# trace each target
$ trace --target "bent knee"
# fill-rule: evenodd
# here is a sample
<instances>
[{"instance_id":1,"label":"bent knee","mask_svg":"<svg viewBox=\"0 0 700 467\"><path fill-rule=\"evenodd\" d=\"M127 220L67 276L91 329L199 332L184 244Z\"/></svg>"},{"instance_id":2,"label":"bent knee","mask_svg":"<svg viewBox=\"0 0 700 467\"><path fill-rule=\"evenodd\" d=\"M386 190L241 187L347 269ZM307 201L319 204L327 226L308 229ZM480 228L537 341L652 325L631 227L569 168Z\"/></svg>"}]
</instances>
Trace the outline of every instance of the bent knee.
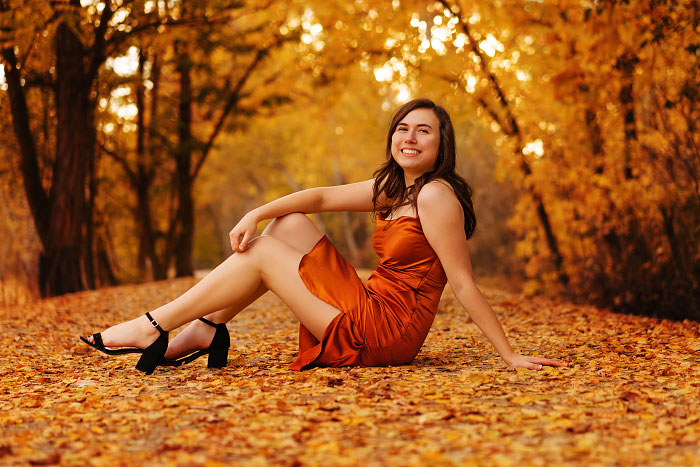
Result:
<instances>
[{"instance_id":1,"label":"bent knee","mask_svg":"<svg viewBox=\"0 0 700 467\"><path fill-rule=\"evenodd\" d=\"M273 248L280 242L277 238L267 235L263 231L262 235L257 237L250 241L248 250L246 251L254 255L259 255Z\"/></svg>"},{"instance_id":2,"label":"bent knee","mask_svg":"<svg viewBox=\"0 0 700 467\"><path fill-rule=\"evenodd\" d=\"M269 271L269 268L279 268L286 264L298 264L302 254L283 241L275 237L267 235L262 235L254 240L251 244L248 253L250 258L257 266L262 271Z\"/></svg>"},{"instance_id":3,"label":"bent knee","mask_svg":"<svg viewBox=\"0 0 700 467\"><path fill-rule=\"evenodd\" d=\"M289 245L277 238L272 236L263 234L251 241L248 251L252 256L261 257L269 257L273 258L277 255L282 254L286 250L290 249Z\"/></svg>"},{"instance_id":4,"label":"bent knee","mask_svg":"<svg viewBox=\"0 0 700 467\"><path fill-rule=\"evenodd\" d=\"M291 213L273 220L263 232L263 236L271 236L283 241L296 250L303 252L308 252L323 235L320 229L305 215L301 213Z\"/></svg>"},{"instance_id":5,"label":"bent knee","mask_svg":"<svg viewBox=\"0 0 700 467\"><path fill-rule=\"evenodd\" d=\"M264 233L268 235L279 236L286 236L292 234L292 233L301 229L309 228L313 224L311 220L302 213L292 213L276 218L269 224Z\"/></svg>"}]
</instances>

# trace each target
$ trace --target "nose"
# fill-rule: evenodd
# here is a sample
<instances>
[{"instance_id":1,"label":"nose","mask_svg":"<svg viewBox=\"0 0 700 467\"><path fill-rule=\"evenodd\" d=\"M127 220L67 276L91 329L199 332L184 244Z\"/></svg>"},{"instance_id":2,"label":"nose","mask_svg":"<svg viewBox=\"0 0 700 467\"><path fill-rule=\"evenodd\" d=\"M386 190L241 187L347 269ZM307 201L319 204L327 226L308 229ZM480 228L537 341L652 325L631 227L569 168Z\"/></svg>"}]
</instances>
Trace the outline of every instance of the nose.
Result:
<instances>
[{"instance_id":1,"label":"nose","mask_svg":"<svg viewBox=\"0 0 700 467\"><path fill-rule=\"evenodd\" d=\"M415 130L408 130L405 134L405 141L408 142L416 142L416 134Z\"/></svg>"}]
</instances>

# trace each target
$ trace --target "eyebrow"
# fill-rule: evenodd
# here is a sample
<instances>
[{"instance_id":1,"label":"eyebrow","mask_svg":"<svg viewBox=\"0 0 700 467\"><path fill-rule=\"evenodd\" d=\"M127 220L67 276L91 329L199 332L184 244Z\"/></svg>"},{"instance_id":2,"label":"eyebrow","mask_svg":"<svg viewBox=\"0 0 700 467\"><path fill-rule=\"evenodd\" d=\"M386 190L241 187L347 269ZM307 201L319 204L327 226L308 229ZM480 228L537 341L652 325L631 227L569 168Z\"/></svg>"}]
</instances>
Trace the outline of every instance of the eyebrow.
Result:
<instances>
[{"instance_id":1,"label":"eyebrow","mask_svg":"<svg viewBox=\"0 0 700 467\"><path fill-rule=\"evenodd\" d=\"M430 129L432 129L432 128L429 124L423 123L421 123L415 126L420 127L426 127ZM408 126L408 124L403 122L401 122L397 124L397 128L399 126Z\"/></svg>"}]
</instances>

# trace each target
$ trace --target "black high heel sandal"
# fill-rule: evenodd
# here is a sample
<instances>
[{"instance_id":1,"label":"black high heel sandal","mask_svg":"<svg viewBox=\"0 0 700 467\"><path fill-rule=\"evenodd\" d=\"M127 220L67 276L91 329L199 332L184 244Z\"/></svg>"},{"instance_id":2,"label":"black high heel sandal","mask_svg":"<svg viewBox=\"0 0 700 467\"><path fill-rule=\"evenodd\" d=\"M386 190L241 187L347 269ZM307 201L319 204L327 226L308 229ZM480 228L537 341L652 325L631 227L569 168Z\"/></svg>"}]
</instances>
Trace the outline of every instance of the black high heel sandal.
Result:
<instances>
[{"instance_id":1,"label":"black high heel sandal","mask_svg":"<svg viewBox=\"0 0 700 467\"><path fill-rule=\"evenodd\" d=\"M159 337L145 349L131 347L112 349L105 347L100 333L93 334L94 343L90 342L85 337L80 336L81 340L92 347L100 351L109 355L119 355L133 353L138 353L143 354L137 363L136 369L143 372L148 375L152 374L156 367L163 359L168 346L168 333L163 330L147 311L145 315L149 319L151 323L160 333Z\"/></svg>"},{"instance_id":2,"label":"black high heel sandal","mask_svg":"<svg viewBox=\"0 0 700 467\"><path fill-rule=\"evenodd\" d=\"M204 318L199 318L199 320L211 326L216 328L216 332L208 348L195 351L188 355L173 360L165 359L158 363L163 366L181 366L191 362L204 355L208 355L208 368L221 368L227 365L227 360L228 350L230 346L230 337L225 323L216 324Z\"/></svg>"}]
</instances>

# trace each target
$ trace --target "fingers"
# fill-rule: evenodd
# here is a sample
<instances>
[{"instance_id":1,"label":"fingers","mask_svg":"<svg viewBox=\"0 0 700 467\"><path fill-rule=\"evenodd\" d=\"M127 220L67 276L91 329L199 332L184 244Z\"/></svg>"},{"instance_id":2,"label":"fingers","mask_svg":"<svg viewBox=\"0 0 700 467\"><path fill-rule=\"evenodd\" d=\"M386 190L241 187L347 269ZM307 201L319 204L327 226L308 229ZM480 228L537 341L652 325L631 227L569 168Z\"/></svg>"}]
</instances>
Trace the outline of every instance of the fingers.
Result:
<instances>
[{"instance_id":1,"label":"fingers","mask_svg":"<svg viewBox=\"0 0 700 467\"><path fill-rule=\"evenodd\" d=\"M527 357L528 361L534 363L542 365L555 366L559 367L564 366L566 366L566 364L553 359L544 358L536 357Z\"/></svg>"},{"instance_id":2,"label":"fingers","mask_svg":"<svg viewBox=\"0 0 700 467\"><path fill-rule=\"evenodd\" d=\"M532 370L541 370L544 366L541 364L534 363L527 360L525 360L522 362L514 366L515 368L519 368L518 367L527 369Z\"/></svg>"},{"instance_id":3,"label":"fingers","mask_svg":"<svg viewBox=\"0 0 700 467\"><path fill-rule=\"evenodd\" d=\"M247 231L246 231L241 242L240 242L238 251L243 251L247 250L248 246L249 246L248 243L250 239L251 234Z\"/></svg>"},{"instance_id":4,"label":"fingers","mask_svg":"<svg viewBox=\"0 0 700 467\"><path fill-rule=\"evenodd\" d=\"M242 238L245 239L245 232L238 229L233 229L230 234L230 239L232 250L235 252L239 251L243 251L241 247L243 243Z\"/></svg>"},{"instance_id":5,"label":"fingers","mask_svg":"<svg viewBox=\"0 0 700 467\"><path fill-rule=\"evenodd\" d=\"M235 229L229 233L231 247L234 252L242 252L247 250L249 246L249 242L252 236L250 231L244 230L242 231Z\"/></svg>"},{"instance_id":6,"label":"fingers","mask_svg":"<svg viewBox=\"0 0 700 467\"><path fill-rule=\"evenodd\" d=\"M529 358L523 356L522 358L510 364L514 369L518 368L522 368L532 370L542 370L542 364L539 364L529 361Z\"/></svg>"},{"instance_id":7,"label":"fingers","mask_svg":"<svg viewBox=\"0 0 700 467\"><path fill-rule=\"evenodd\" d=\"M240 238L240 234L234 229L229 234L231 247L234 252L238 251L238 247Z\"/></svg>"},{"instance_id":8,"label":"fingers","mask_svg":"<svg viewBox=\"0 0 700 467\"><path fill-rule=\"evenodd\" d=\"M511 365L514 367L519 367L534 370L541 370L545 366L555 366L557 367L566 366L566 364L553 359L525 356L521 356L517 361Z\"/></svg>"}]
</instances>

